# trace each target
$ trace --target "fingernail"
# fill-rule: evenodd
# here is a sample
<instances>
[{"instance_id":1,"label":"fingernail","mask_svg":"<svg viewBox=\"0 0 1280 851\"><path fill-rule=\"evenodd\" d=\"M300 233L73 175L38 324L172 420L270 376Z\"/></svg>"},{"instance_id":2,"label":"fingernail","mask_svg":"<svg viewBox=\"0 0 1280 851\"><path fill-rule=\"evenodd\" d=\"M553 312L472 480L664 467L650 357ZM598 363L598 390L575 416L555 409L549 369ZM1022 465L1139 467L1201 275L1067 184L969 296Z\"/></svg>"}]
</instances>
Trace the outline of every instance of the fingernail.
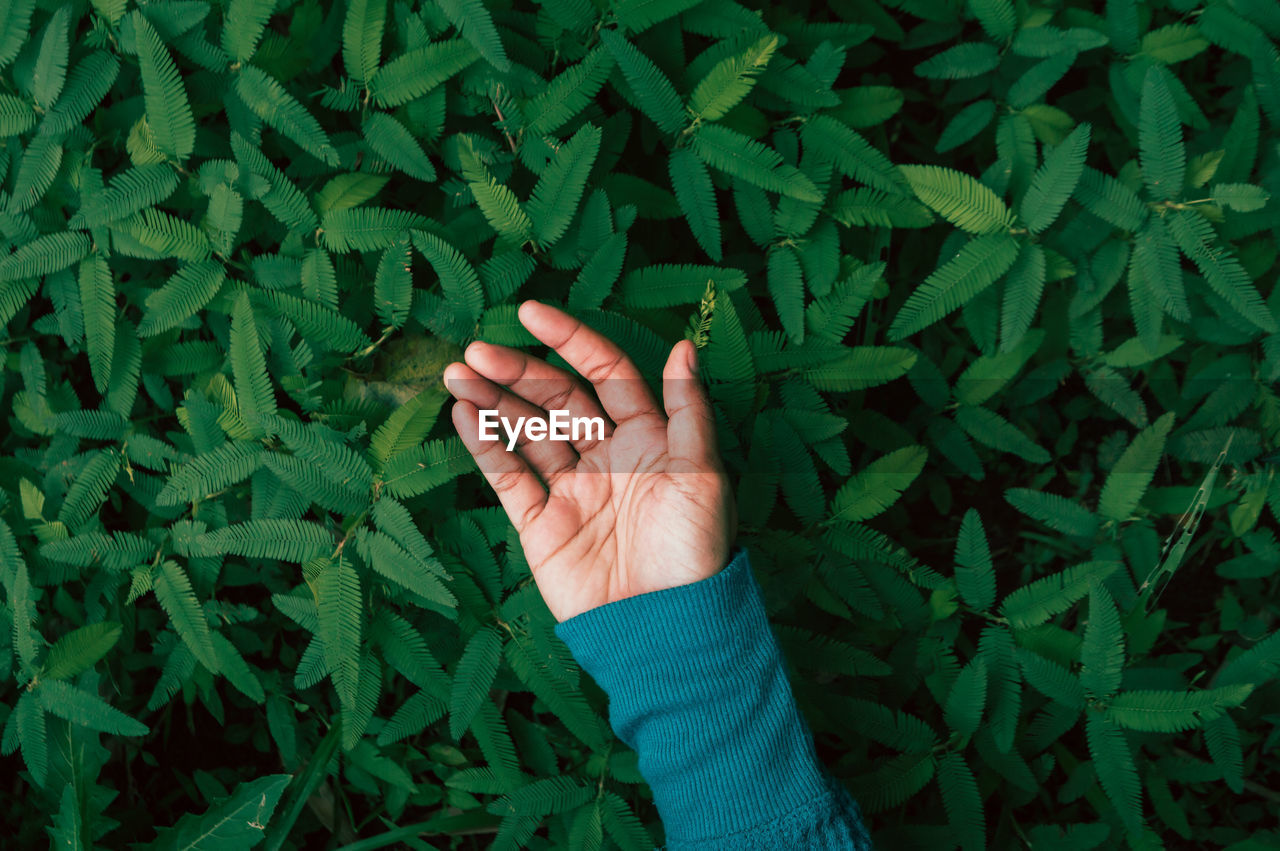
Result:
<instances>
[{"instance_id":1,"label":"fingernail","mask_svg":"<svg viewBox=\"0 0 1280 851\"><path fill-rule=\"evenodd\" d=\"M691 343L688 349L687 361L690 372L696 376L698 368L697 346Z\"/></svg>"}]
</instances>

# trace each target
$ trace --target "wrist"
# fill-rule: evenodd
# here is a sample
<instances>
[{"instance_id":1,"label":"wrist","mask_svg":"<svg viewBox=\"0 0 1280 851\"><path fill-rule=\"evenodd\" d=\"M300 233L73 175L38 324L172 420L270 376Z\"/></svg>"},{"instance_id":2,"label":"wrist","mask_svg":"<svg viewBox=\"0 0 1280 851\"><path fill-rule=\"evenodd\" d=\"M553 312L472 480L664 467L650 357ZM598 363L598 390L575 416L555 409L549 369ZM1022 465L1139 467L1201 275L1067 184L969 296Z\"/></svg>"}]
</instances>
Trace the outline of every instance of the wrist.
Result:
<instances>
[{"instance_id":1,"label":"wrist","mask_svg":"<svg viewBox=\"0 0 1280 851\"><path fill-rule=\"evenodd\" d=\"M800 807L806 801L828 794L809 734L795 706L778 645L770 629L745 550L737 549L726 568L703 580L610 603L559 624L555 629L585 670L610 694L610 721L620 738L639 752L639 768L650 785L670 842L689 842L733 833ZM723 791L733 788L737 801L727 804Z\"/></svg>"}]
</instances>

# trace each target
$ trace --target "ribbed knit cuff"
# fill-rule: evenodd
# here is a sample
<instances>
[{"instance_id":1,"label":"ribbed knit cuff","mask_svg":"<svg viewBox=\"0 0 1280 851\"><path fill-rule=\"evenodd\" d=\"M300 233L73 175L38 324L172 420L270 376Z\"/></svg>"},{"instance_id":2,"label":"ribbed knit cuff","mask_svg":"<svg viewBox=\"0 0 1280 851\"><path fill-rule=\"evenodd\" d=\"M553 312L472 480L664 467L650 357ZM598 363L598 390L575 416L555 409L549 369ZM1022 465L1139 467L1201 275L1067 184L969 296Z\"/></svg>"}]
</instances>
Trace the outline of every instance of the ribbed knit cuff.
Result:
<instances>
[{"instance_id":1,"label":"ribbed knit cuff","mask_svg":"<svg viewBox=\"0 0 1280 851\"><path fill-rule=\"evenodd\" d=\"M610 721L618 736L638 752L640 773L648 780L671 846L737 834L829 798L831 794L815 754L811 736L795 706L778 644L769 626L764 606L744 549L737 550L728 566L709 579L621 600L588 611L558 624L555 630L580 664L610 696Z\"/></svg>"}]
</instances>

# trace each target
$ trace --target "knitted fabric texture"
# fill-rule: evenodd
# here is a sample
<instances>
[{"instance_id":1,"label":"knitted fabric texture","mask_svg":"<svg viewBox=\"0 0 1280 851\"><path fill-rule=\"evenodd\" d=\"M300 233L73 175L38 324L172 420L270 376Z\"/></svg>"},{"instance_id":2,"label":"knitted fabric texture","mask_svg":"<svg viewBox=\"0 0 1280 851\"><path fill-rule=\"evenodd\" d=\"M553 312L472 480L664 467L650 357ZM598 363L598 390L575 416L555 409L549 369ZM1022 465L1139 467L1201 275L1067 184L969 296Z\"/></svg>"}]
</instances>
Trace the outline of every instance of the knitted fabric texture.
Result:
<instances>
[{"instance_id":1,"label":"knitted fabric texture","mask_svg":"<svg viewBox=\"0 0 1280 851\"><path fill-rule=\"evenodd\" d=\"M582 667L610 695L609 721L620 738L637 751L640 771L650 785L666 834L668 851L739 849L871 849L871 843L857 806L844 788L821 768L809 730L794 701L780 648L767 620L765 608L745 550L739 548L723 571L698 582L628 598L587 611L557 625L556 632Z\"/></svg>"}]
</instances>

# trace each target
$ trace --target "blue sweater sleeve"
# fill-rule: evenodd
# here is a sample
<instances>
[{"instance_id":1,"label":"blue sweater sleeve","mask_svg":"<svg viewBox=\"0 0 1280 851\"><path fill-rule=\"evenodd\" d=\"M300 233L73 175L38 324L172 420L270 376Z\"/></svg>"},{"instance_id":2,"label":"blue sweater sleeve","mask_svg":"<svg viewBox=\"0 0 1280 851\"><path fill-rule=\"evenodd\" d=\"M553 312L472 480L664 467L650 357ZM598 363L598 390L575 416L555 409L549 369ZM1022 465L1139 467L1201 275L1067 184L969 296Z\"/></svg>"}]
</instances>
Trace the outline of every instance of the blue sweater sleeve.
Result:
<instances>
[{"instance_id":1,"label":"blue sweater sleeve","mask_svg":"<svg viewBox=\"0 0 1280 851\"><path fill-rule=\"evenodd\" d=\"M582 666L610 696L610 722L620 738L638 752L640 771L650 785L667 835L667 851L746 851L750 849L868 850L872 847L857 806L842 785L826 774L816 756L811 735L794 702L779 646L769 626L763 602L744 550L738 550L725 570L699 582L616 601L558 623L556 631Z\"/></svg>"}]
</instances>

